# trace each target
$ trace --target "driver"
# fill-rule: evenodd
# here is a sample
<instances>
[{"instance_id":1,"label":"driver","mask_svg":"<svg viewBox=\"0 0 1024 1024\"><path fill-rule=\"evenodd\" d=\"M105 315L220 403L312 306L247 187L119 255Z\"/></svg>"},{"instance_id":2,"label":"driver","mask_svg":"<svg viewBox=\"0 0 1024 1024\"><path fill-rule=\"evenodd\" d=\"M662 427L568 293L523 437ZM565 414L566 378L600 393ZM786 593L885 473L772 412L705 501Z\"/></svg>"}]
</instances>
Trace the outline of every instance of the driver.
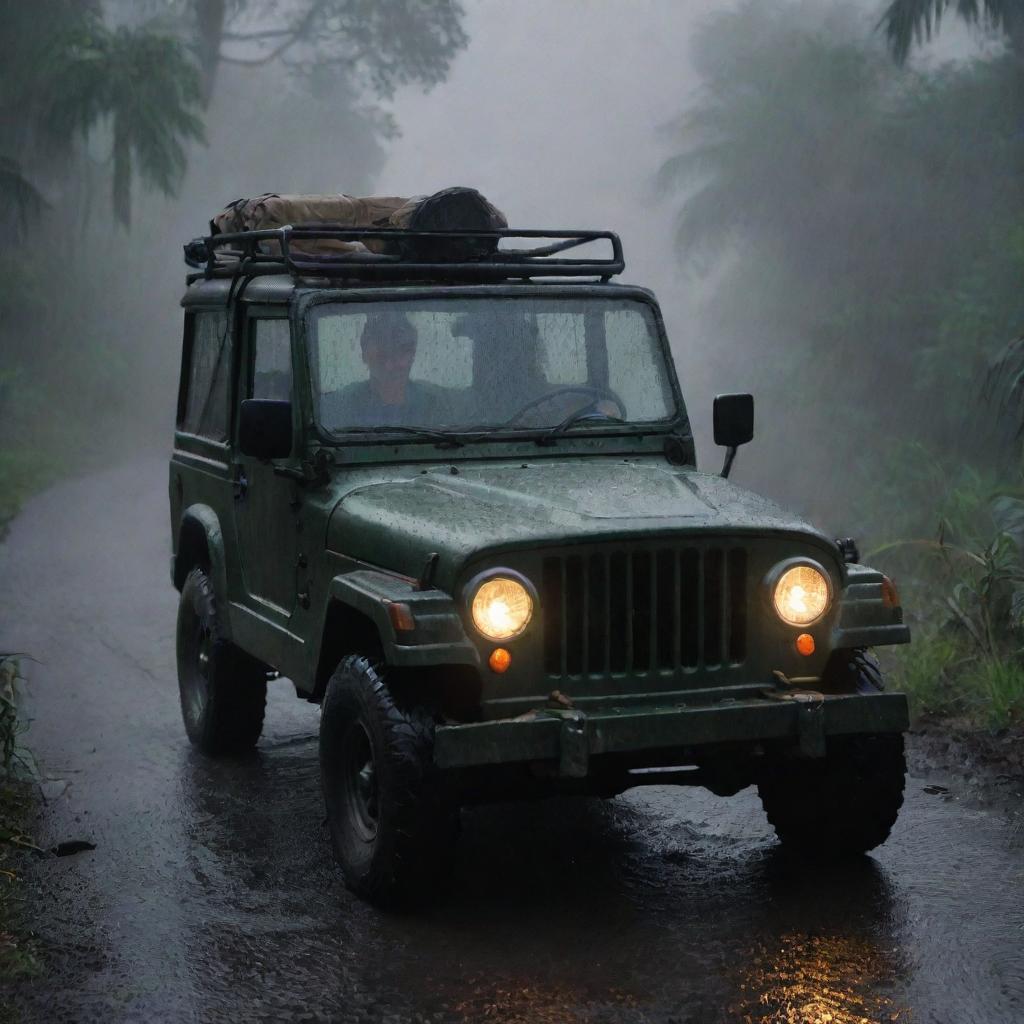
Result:
<instances>
[{"instance_id":1,"label":"driver","mask_svg":"<svg viewBox=\"0 0 1024 1024\"><path fill-rule=\"evenodd\" d=\"M351 383L334 396L328 416L332 422L354 427L409 426L423 425L431 422L435 396L427 384L409 379L417 348L417 331L404 315L394 316L368 316L360 337L361 356L368 372L368 379Z\"/></svg>"}]
</instances>

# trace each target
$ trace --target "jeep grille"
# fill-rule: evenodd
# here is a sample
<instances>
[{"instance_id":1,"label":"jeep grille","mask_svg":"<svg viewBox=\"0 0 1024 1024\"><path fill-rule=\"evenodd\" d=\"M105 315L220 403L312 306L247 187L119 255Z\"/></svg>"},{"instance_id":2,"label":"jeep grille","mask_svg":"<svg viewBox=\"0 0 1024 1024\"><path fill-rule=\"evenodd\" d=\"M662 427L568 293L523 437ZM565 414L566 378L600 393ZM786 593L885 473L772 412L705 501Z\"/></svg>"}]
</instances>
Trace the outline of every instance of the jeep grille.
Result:
<instances>
[{"instance_id":1,"label":"jeep grille","mask_svg":"<svg viewBox=\"0 0 1024 1024\"><path fill-rule=\"evenodd\" d=\"M541 605L544 622L544 653L546 673L553 676L594 675L689 670L739 664L746 658L747 608L747 553L744 549L720 546L626 550L617 548L543 559Z\"/></svg>"}]
</instances>

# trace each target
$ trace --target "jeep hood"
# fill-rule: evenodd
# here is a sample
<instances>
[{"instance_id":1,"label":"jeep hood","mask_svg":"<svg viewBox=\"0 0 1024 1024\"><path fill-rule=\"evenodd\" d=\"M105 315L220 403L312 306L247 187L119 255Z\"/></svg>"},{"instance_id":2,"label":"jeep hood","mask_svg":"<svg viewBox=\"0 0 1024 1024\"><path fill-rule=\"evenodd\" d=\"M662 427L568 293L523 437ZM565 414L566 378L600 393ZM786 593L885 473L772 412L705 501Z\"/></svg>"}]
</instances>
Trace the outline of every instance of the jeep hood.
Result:
<instances>
[{"instance_id":1,"label":"jeep hood","mask_svg":"<svg viewBox=\"0 0 1024 1024\"><path fill-rule=\"evenodd\" d=\"M811 543L830 544L823 534L770 501L717 477L657 461L588 459L572 461L548 460L526 464L468 465L435 469L402 479L356 485L336 504L328 528L328 546L338 553L411 576L418 576L430 552L440 554L438 584L452 586L467 561L484 553L524 546L548 546L579 541L699 532L779 534L805 533Z\"/></svg>"}]
</instances>

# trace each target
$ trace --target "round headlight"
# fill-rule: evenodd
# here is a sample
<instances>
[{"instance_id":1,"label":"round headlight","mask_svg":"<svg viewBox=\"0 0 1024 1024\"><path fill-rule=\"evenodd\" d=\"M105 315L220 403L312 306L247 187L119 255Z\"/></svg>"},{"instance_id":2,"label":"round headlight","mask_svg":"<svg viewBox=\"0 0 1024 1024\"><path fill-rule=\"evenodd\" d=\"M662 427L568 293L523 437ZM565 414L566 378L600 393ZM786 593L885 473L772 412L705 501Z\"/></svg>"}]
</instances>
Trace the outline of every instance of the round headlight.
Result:
<instances>
[{"instance_id":1,"label":"round headlight","mask_svg":"<svg viewBox=\"0 0 1024 1024\"><path fill-rule=\"evenodd\" d=\"M471 609L472 619L477 630L490 640L506 640L521 634L530 621L533 611L533 600L527 589L517 580L508 577L498 576L486 580L478 588L472 600Z\"/></svg>"},{"instance_id":2,"label":"round headlight","mask_svg":"<svg viewBox=\"0 0 1024 1024\"><path fill-rule=\"evenodd\" d=\"M829 605L829 582L820 570L810 565L796 565L784 571L775 586L773 596L775 610L782 620L793 626L805 626L814 622L823 615Z\"/></svg>"}]
</instances>

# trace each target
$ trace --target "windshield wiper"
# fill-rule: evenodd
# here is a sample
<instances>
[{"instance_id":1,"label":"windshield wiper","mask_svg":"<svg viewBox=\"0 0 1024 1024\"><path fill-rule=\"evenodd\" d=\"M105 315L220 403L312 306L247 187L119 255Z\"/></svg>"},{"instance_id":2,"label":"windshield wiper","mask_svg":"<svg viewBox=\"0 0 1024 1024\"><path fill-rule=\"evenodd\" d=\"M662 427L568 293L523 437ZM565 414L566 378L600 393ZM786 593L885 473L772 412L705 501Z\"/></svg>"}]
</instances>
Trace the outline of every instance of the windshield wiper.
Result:
<instances>
[{"instance_id":1,"label":"windshield wiper","mask_svg":"<svg viewBox=\"0 0 1024 1024\"><path fill-rule=\"evenodd\" d=\"M622 419L602 413L589 405L575 411L559 423L536 438L536 443L541 446L553 444L555 439L575 424L587 419L598 419L619 424L626 423Z\"/></svg>"},{"instance_id":2,"label":"windshield wiper","mask_svg":"<svg viewBox=\"0 0 1024 1024\"><path fill-rule=\"evenodd\" d=\"M434 440L439 448L459 448L464 446L466 436L451 432L422 427L390 425L378 426L380 427L362 428L357 428L352 432L378 434L399 433L430 440Z\"/></svg>"}]
</instances>

